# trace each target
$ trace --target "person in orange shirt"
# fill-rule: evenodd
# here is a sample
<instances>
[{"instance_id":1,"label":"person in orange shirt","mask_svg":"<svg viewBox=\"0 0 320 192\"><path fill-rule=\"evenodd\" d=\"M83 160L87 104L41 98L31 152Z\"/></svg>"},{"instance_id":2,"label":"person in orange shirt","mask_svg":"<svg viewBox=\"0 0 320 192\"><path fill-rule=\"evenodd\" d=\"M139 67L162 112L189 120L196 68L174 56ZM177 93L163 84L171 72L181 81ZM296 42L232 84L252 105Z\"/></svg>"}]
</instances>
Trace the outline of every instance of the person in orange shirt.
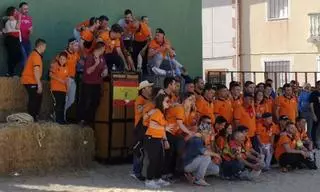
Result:
<instances>
[{"instance_id":1,"label":"person in orange shirt","mask_svg":"<svg viewBox=\"0 0 320 192\"><path fill-rule=\"evenodd\" d=\"M156 28L156 33L155 37L149 44L148 61L148 65L152 72L156 75L166 75L170 76L179 75L177 72L178 70L179 72L182 67L183 69L183 65L178 62L175 58L175 52L170 43L165 37L165 33L162 29L158 28L157 30Z\"/></svg>"},{"instance_id":2,"label":"person in orange shirt","mask_svg":"<svg viewBox=\"0 0 320 192\"><path fill-rule=\"evenodd\" d=\"M273 154L274 144L274 135L276 127L275 126L273 123L272 118L272 114L270 113L264 113L262 116L262 121L257 124L257 130L256 134L259 141L262 145L262 149L261 152L265 157L265 165L264 170L268 171L269 169L270 171L270 167Z\"/></svg>"},{"instance_id":3,"label":"person in orange shirt","mask_svg":"<svg viewBox=\"0 0 320 192\"><path fill-rule=\"evenodd\" d=\"M294 122L296 118L298 115L298 104L296 99L293 95L292 86L291 88L290 84L285 84L283 87L284 94L283 95L276 98L275 105L275 114L278 121L280 117L280 116L284 115L288 116L289 119Z\"/></svg>"},{"instance_id":4,"label":"person in orange shirt","mask_svg":"<svg viewBox=\"0 0 320 192\"><path fill-rule=\"evenodd\" d=\"M43 71L42 54L45 52L46 48L46 41L42 39L37 39L35 45L35 50L30 54L28 58L21 77L21 82L25 87L27 91L28 95L28 112L34 119L34 121L37 121L37 117L39 114L42 98L42 91L43 91L41 79Z\"/></svg>"},{"instance_id":5,"label":"person in orange shirt","mask_svg":"<svg viewBox=\"0 0 320 192\"><path fill-rule=\"evenodd\" d=\"M164 88L163 90L164 94L168 95L170 99L170 101L172 105L177 105L175 104L179 103L178 98L176 95L177 85L176 79L172 77L166 77L164 80Z\"/></svg>"},{"instance_id":6,"label":"person in orange shirt","mask_svg":"<svg viewBox=\"0 0 320 192\"><path fill-rule=\"evenodd\" d=\"M307 122L305 118L301 117L297 117L296 119L296 123L297 131L296 136L298 147L299 147L304 150L309 152L313 151L313 143L309 137L308 137L306 125L307 125Z\"/></svg>"},{"instance_id":7,"label":"person in orange shirt","mask_svg":"<svg viewBox=\"0 0 320 192\"><path fill-rule=\"evenodd\" d=\"M268 111L268 107L265 101L264 95L262 91L257 91L255 94L255 104L254 104L255 106L256 118L258 122L262 117L262 115Z\"/></svg>"},{"instance_id":8,"label":"person in orange shirt","mask_svg":"<svg viewBox=\"0 0 320 192\"><path fill-rule=\"evenodd\" d=\"M151 29L149 26L149 20L147 16L142 16L140 22L139 21L139 26L136 31L134 36L133 47L133 60L136 65L137 63L137 59L138 55L140 52L147 44L152 38L152 34ZM137 66L136 67L137 69Z\"/></svg>"},{"instance_id":9,"label":"person in orange shirt","mask_svg":"<svg viewBox=\"0 0 320 192\"><path fill-rule=\"evenodd\" d=\"M68 76L68 88L67 92L66 99L64 114L64 119L67 120L66 115L68 110L74 102L75 100L77 86L75 81L77 64L80 62L80 58L79 45L78 41L74 38L72 38L68 40L68 44L66 49L65 52L67 55L67 60L66 67L67 65L69 75Z\"/></svg>"},{"instance_id":10,"label":"person in orange shirt","mask_svg":"<svg viewBox=\"0 0 320 192\"><path fill-rule=\"evenodd\" d=\"M67 56L68 56L66 52L62 52L58 55L58 59L55 62L51 64L50 71L50 79L51 77L50 84L51 92L53 96L54 104L54 113L55 121L60 124L64 124L66 123L64 117L64 112L66 100L66 93L68 89L68 75L69 77L67 62Z\"/></svg>"},{"instance_id":11,"label":"person in orange shirt","mask_svg":"<svg viewBox=\"0 0 320 192\"><path fill-rule=\"evenodd\" d=\"M146 127L144 126L143 125L143 111L147 103L151 103L152 95L152 89L153 83L149 83L148 81L143 81L139 83L138 91L139 89L139 94L135 101L134 107L135 113L135 119L134 136L134 144L135 142L133 149L133 173L130 175L134 178L142 181L145 179L142 175L143 159L144 156L143 151L143 139L146 131Z\"/></svg>"},{"instance_id":12,"label":"person in orange shirt","mask_svg":"<svg viewBox=\"0 0 320 192\"><path fill-rule=\"evenodd\" d=\"M76 25L76 26L73 31L73 35L75 39L77 39L79 42L81 38L80 33L80 32L84 30L88 27L89 27L90 21L90 19L86 20Z\"/></svg>"},{"instance_id":13,"label":"person in orange shirt","mask_svg":"<svg viewBox=\"0 0 320 192\"><path fill-rule=\"evenodd\" d=\"M233 109L235 110L237 107L241 106L243 102L243 98L241 96L241 87L239 83L237 82L231 82L229 87L231 95L231 100Z\"/></svg>"},{"instance_id":14,"label":"person in orange shirt","mask_svg":"<svg viewBox=\"0 0 320 192\"><path fill-rule=\"evenodd\" d=\"M269 84L265 84L264 92L265 102L267 106L267 111L265 111L273 114L274 112L274 98L273 100L272 93L273 89L271 85Z\"/></svg>"},{"instance_id":15,"label":"person in orange shirt","mask_svg":"<svg viewBox=\"0 0 320 192\"><path fill-rule=\"evenodd\" d=\"M246 81L244 87L244 92L243 90L244 93L253 94L254 96L256 85L255 87L255 83L251 81Z\"/></svg>"},{"instance_id":16,"label":"person in orange shirt","mask_svg":"<svg viewBox=\"0 0 320 192\"><path fill-rule=\"evenodd\" d=\"M306 166L310 169L317 169L316 165L313 161L309 160L309 154L302 150L298 150L297 147L297 142L295 138L295 133L296 135L297 130L294 123L292 122L288 122L286 128L286 134L281 135L276 148L275 153L275 157L278 161L281 168L283 172L287 172L289 167L293 169L301 167L301 163L302 164Z\"/></svg>"},{"instance_id":17,"label":"person in orange shirt","mask_svg":"<svg viewBox=\"0 0 320 192\"><path fill-rule=\"evenodd\" d=\"M228 97L228 90L226 86L224 85L219 85L218 84L217 89L218 96L214 103L214 112L215 116L222 116L226 119L228 123L231 123L233 120L233 109L232 104Z\"/></svg>"},{"instance_id":18,"label":"person in orange shirt","mask_svg":"<svg viewBox=\"0 0 320 192\"><path fill-rule=\"evenodd\" d=\"M82 51L84 56L90 55L92 52L94 46L95 40L95 34L97 29L99 28L100 24L99 20L95 17L91 17L89 21L89 26L80 32L80 45L81 51Z\"/></svg>"},{"instance_id":19,"label":"person in orange shirt","mask_svg":"<svg viewBox=\"0 0 320 192\"><path fill-rule=\"evenodd\" d=\"M164 161L164 151L169 149L170 147L169 143L166 136L166 130L172 128L172 126L170 127L164 115L165 111L170 107L170 99L167 95L163 94L159 94L155 99L155 111L150 117L150 122L145 135L144 144L144 148L147 154L149 162L147 166L147 172L146 179L145 183L146 187L151 188L158 189L162 186L166 186L171 184L161 179L163 167Z\"/></svg>"},{"instance_id":20,"label":"person in orange shirt","mask_svg":"<svg viewBox=\"0 0 320 192\"><path fill-rule=\"evenodd\" d=\"M213 86L210 84L206 84L203 91L203 95L200 97L196 99L196 105L197 111L199 114L199 116L208 116L210 117L212 122L214 123L215 122L214 109L214 103L213 105L215 90L214 91Z\"/></svg>"},{"instance_id":21,"label":"person in orange shirt","mask_svg":"<svg viewBox=\"0 0 320 192\"><path fill-rule=\"evenodd\" d=\"M193 80L194 86L194 90L196 95L196 99L197 98L202 96L202 93L204 89L205 84L203 78L198 76L199 77L194 78L194 82Z\"/></svg>"}]
</instances>

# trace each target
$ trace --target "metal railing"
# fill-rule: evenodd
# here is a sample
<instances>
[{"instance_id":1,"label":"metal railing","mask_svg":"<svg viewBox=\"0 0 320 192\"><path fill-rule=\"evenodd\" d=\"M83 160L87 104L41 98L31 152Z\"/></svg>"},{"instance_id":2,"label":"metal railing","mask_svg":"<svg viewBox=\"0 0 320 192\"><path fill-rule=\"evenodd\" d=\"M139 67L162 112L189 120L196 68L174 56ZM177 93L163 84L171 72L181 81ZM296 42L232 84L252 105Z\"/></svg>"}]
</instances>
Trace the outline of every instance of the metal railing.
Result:
<instances>
[{"instance_id":1,"label":"metal railing","mask_svg":"<svg viewBox=\"0 0 320 192\"><path fill-rule=\"evenodd\" d=\"M208 71L206 75L206 81L212 84L225 84L227 87L231 81L238 81L243 85L245 81L252 81L256 83L265 82L266 79L272 79L274 88L278 88L284 85L282 84L289 83L292 79L298 82L302 85L307 82L314 86L316 81L320 80L320 72L286 72L282 71L276 72L252 71Z\"/></svg>"}]
</instances>

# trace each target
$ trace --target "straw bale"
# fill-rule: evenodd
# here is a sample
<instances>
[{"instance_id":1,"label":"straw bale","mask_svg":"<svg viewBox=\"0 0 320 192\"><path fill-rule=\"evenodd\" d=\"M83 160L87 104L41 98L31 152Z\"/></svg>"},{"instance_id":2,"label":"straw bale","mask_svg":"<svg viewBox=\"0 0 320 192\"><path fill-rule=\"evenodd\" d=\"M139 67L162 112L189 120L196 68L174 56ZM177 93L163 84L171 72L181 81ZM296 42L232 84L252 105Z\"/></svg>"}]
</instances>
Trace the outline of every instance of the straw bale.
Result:
<instances>
[{"instance_id":1,"label":"straw bale","mask_svg":"<svg viewBox=\"0 0 320 192\"><path fill-rule=\"evenodd\" d=\"M0 77L0 122L4 122L7 116L12 114L15 113L23 112L27 112L27 102L28 96L25 89L21 84L19 78L14 78ZM48 119L51 113L53 108L52 99L49 89L49 83L44 81L43 84L43 99L41 108L40 119Z\"/></svg>"},{"instance_id":2,"label":"straw bale","mask_svg":"<svg viewBox=\"0 0 320 192\"><path fill-rule=\"evenodd\" d=\"M65 168L72 168L79 169L87 167L93 161L95 147L94 146L94 131L90 128L85 128L75 125L69 125L63 126L53 123L30 123L26 124L0 124L0 174L32 172L39 172L41 173L51 171L61 170Z\"/></svg>"}]
</instances>

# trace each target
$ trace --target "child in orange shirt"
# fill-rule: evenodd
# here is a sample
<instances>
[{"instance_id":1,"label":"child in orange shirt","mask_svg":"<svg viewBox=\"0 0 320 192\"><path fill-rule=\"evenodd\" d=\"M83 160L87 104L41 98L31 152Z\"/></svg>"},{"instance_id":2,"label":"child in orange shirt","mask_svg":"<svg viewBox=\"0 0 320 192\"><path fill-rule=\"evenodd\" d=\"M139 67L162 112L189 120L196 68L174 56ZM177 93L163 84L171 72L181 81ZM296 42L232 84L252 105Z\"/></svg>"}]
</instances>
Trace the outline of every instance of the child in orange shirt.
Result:
<instances>
[{"instance_id":1,"label":"child in orange shirt","mask_svg":"<svg viewBox=\"0 0 320 192\"><path fill-rule=\"evenodd\" d=\"M60 124L65 124L64 115L64 111L66 99L66 94L68 87L67 88L68 80L68 74L69 74L68 70L68 66L66 66L67 60L67 56L68 56L66 52L61 52L58 56L57 60L51 65L50 71L50 75L51 81L50 81L52 96L53 94L54 104L54 111L55 121Z\"/></svg>"}]
</instances>

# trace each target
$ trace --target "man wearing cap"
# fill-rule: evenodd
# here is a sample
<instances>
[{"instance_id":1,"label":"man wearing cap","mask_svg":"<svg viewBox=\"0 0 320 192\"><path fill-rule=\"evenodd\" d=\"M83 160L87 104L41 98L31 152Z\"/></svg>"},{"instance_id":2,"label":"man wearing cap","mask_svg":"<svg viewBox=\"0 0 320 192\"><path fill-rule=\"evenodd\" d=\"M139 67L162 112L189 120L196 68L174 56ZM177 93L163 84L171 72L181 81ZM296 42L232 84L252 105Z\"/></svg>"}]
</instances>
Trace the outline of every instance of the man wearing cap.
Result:
<instances>
[{"instance_id":1,"label":"man wearing cap","mask_svg":"<svg viewBox=\"0 0 320 192\"><path fill-rule=\"evenodd\" d=\"M150 42L149 47L148 58L148 62L149 68L151 73L158 75L170 75L168 76L176 75L180 75L180 70L183 66L175 59L175 52L172 48L170 43L165 37L165 33L161 28L157 28L155 38Z\"/></svg>"},{"instance_id":2,"label":"man wearing cap","mask_svg":"<svg viewBox=\"0 0 320 192\"><path fill-rule=\"evenodd\" d=\"M265 157L265 171L270 170L270 167L273 154L273 150L275 146L274 142L274 138L276 131L276 127L273 122L272 119L272 113L263 113L262 116L263 121L258 123L257 126L257 132L256 130L257 137L262 146L261 149L262 149L261 152Z\"/></svg>"},{"instance_id":3,"label":"man wearing cap","mask_svg":"<svg viewBox=\"0 0 320 192\"><path fill-rule=\"evenodd\" d=\"M69 76L68 81L68 88L66 96L65 113L64 111L65 117L65 121L66 119L66 113L67 111L75 101L76 89L76 84L75 80L76 72L76 67L80 60L79 44L77 40L75 38L71 38L68 40L68 44L67 47L65 51L67 54L67 61L66 65L68 69Z\"/></svg>"},{"instance_id":4,"label":"man wearing cap","mask_svg":"<svg viewBox=\"0 0 320 192\"><path fill-rule=\"evenodd\" d=\"M142 152L143 148L142 143L144 135L145 135L146 127L144 127L142 121L144 107L147 103L151 102L152 90L153 83L151 83L147 81L142 81L139 85L138 89L139 93L138 97L136 98L134 111L135 109L135 124L134 135L135 143L134 147L133 168L133 174L131 174L132 177L139 180L144 180L144 179L141 173L142 171L143 154Z\"/></svg>"}]
</instances>

